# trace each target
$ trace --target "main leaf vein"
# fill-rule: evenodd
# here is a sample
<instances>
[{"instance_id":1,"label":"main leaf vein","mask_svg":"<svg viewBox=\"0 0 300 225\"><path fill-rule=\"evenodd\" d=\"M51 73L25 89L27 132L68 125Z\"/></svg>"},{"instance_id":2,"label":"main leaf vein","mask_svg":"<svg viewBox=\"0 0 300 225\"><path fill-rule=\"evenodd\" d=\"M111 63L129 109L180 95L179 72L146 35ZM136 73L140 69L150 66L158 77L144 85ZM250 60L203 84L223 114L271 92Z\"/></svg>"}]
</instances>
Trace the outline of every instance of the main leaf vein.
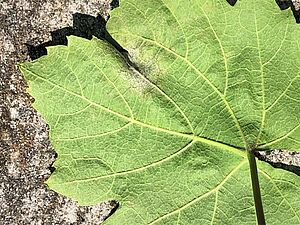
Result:
<instances>
[{"instance_id":1,"label":"main leaf vein","mask_svg":"<svg viewBox=\"0 0 300 225\"><path fill-rule=\"evenodd\" d=\"M159 132L168 133L168 134L186 138L188 139L197 141L223 149L241 156L245 158L245 152L244 152L237 148L214 140L211 140L205 137L202 137L191 134L183 133L159 127L154 126L131 118L120 113L114 111L101 105L90 100L59 85L54 83L51 81L39 75L38 75L31 71L25 68L22 68L34 76L52 85L53 85L67 93L77 97L101 109L118 117L133 123L134 124L151 129L155 130Z\"/></svg>"},{"instance_id":2,"label":"main leaf vein","mask_svg":"<svg viewBox=\"0 0 300 225\"><path fill-rule=\"evenodd\" d=\"M127 33L123 35L133 36L137 38L145 40L162 48L168 52L172 54L181 59L188 65L201 77L205 80L214 91L221 99L225 105L225 106L233 119L238 130L244 143L245 148L247 148L247 142L241 127L237 118L228 102L224 96L212 82L198 69L197 69L195 65L194 65L187 59L183 57L167 47L154 40L144 37L130 33Z\"/></svg>"}]
</instances>

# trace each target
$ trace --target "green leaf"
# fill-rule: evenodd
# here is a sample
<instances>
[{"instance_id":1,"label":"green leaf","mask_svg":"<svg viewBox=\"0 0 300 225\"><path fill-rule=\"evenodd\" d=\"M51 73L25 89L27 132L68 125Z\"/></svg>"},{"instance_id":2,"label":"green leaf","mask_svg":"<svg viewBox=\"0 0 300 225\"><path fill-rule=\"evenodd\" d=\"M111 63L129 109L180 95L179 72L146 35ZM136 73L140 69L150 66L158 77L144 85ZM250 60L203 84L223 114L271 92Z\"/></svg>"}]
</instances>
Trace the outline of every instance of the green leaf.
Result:
<instances>
[{"instance_id":1,"label":"green leaf","mask_svg":"<svg viewBox=\"0 0 300 225\"><path fill-rule=\"evenodd\" d=\"M48 47L48 55L30 63L21 64L20 68L28 81L31 93L36 99L34 106L50 125L50 139L59 156L54 165L56 170L47 182L51 189L77 200L81 205L90 205L114 198L120 202L120 208L104 223L113 225L170 224L186 224L190 225L209 224L255 224L256 217L246 150L264 150L276 148L300 151L300 74L300 28L295 24L291 12L281 12L272 0L240 0L234 7L230 7L225 0L176 0L122 0L119 8L113 11L108 24L108 31L129 53L133 66L107 42L95 38L91 41L71 36L68 40L68 46ZM286 171L275 169L258 161L258 170L264 208L267 224L300 224L300 178Z\"/></svg>"}]
</instances>

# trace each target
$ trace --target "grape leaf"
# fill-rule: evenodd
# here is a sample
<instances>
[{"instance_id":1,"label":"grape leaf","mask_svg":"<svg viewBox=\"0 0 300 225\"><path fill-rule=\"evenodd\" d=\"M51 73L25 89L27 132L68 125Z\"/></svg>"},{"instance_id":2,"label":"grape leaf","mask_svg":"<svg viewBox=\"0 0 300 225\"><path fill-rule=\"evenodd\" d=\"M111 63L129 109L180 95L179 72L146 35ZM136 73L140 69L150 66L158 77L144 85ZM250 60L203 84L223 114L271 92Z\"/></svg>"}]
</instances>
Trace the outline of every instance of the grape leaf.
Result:
<instances>
[{"instance_id":1,"label":"grape leaf","mask_svg":"<svg viewBox=\"0 0 300 225\"><path fill-rule=\"evenodd\" d=\"M246 152L249 148L260 151L276 148L300 151L300 75L300 28L294 22L291 12L280 12L273 0L239 0L233 8L224 0L176 0L124 0L112 13L107 26L110 33L129 53L131 64L111 45L105 41L96 39L88 40L72 36L68 38L68 46L48 47L48 55L32 62L22 64L20 68L29 83L31 93L36 99L34 106L50 125L50 139L59 156L54 165L56 169L47 182L51 189L77 200L81 205L90 205L114 198L120 202L120 208L104 223L113 225L170 224L255 224L256 219L249 168ZM286 171L273 168L262 162L257 162L264 208L267 224L300 224L300 178Z\"/></svg>"}]
</instances>

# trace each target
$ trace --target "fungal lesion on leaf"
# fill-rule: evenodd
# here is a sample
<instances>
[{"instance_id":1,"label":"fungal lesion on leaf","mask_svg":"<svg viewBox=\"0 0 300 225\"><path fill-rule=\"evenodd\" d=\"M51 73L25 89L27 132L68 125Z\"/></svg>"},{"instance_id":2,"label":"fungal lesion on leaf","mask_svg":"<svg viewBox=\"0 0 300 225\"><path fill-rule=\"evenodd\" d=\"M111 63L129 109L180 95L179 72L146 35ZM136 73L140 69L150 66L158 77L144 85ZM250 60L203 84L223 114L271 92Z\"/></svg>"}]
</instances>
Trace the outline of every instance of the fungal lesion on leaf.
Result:
<instances>
[{"instance_id":1,"label":"fungal lesion on leaf","mask_svg":"<svg viewBox=\"0 0 300 225\"><path fill-rule=\"evenodd\" d=\"M122 48L121 52L119 46L115 49L117 49L121 55L124 61L125 66L120 73L123 77L123 79L129 82L130 87L134 88L139 93L143 95L151 93L154 89L157 84L159 77L161 73L157 59L147 60L141 58L139 52L137 48L130 48L126 50Z\"/></svg>"},{"instance_id":2,"label":"fungal lesion on leaf","mask_svg":"<svg viewBox=\"0 0 300 225\"><path fill-rule=\"evenodd\" d=\"M113 46L119 53L123 59L126 66L125 67L126 69L119 72L124 75L125 80L129 81L130 85L141 93L149 93L153 89L153 85L155 85L158 81L159 76L161 73L158 61L159 60L155 58L147 59L142 58L138 48L141 46L130 46L125 49L112 37L110 33L106 29L105 34L105 40Z\"/></svg>"}]
</instances>

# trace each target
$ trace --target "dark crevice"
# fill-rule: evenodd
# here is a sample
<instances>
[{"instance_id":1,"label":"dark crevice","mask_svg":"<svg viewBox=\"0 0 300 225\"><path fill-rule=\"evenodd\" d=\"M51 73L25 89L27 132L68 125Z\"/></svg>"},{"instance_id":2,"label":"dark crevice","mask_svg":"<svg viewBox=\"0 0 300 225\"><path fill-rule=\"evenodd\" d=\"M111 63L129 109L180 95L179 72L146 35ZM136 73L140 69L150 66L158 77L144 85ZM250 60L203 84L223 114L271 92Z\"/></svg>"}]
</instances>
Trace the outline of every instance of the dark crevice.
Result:
<instances>
[{"instance_id":1,"label":"dark crevice","mask_svg":"<svg viewBox=\"0 0 300 225\"><path fill-rule=\"evenodd\" d=\"M113 208L110 212L107 218L106 219L110 217L110 216L116 212L116 211L120 206L119 202L114 200L111 200L110 203L113 207Z\"/></svg>"},{"instance_id":2,"label":"dark crevice","mask_svg":"<svg viewBox=\"0 0 300 225\"><path fill-rule=\"evenodd\" d=\"M291 7L293 4L290 0L285 1L281 0L275 0L277 4L281 10L285 10Z\"/></svg>"},{"instance_id":3,"label":"dark crevice","mask_svg":"<svg viewBox=\"0 0 300 225\"><path fill-rule=\"evenodd\" d=\"M236 4L237 0L225 0L232 6L234 6Z\"/></svg>"},{"instance_id":4,"label":"dark crevice","mask_svg":"<svg viewBox=\"0 0 300 225\"><path fill-rule=\"evenodd\" d=\"M110 4L112 10L113 9L119 7L119 0L112 0Z\"/></svg>"},{"instance_id":5,"label":"dark crevice","mask_svg":"<svg viewBox=\"0 0 300 225\"><path fill-rule=\"evenodd\" d=\"M73 27L67 27L51 32L51 41L46 42L41 44L42 45L34 46L26 43L28 54L32 60L36 59L42 56L47 54L46 47L50 46L63 45L68 45L67 36L74 35L80 37L85 38L90 40L94 36L100 39L104 39L106 30L105 29L106 22L104 18L99 15L96 17L87 14L75 13L73 16Z\"/></svg>"},{"instance_id":6,"label":"dark crevice","mask_svg":"<svg viewBox=\"0 0 300 225\"><path fill-rule=\"evenodd\" d=\"M56 169L53 165L58 156L58 153L54 151L54 159L50 166L47 168L50 170L51 174L55 172Z\"/></svg>"}]
</instances>

